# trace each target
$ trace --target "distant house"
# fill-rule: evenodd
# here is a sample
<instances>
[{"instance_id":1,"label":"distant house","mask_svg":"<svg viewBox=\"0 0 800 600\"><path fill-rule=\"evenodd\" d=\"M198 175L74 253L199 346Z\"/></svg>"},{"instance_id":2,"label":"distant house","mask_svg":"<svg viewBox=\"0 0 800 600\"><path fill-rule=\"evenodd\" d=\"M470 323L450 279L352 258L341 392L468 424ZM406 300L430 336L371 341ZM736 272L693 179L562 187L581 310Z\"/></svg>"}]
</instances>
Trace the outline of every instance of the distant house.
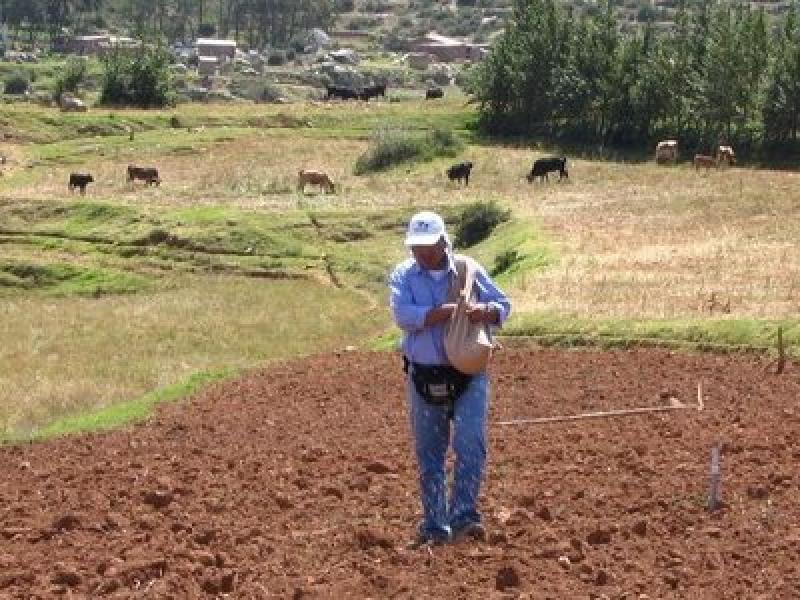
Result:
<instances>
[{"instance_id":1,"label":"distant house","mask_svg":"<svg viewBox=\"0 0 800 600\"><path fill-rule=\"evenodd\" d=\"M236 41L210 38L198 38L195 43L196 50L198 58L207 57L215 57L220 62L231 61L235 57L237 45Z\"/></svg>"},{"instance_id":2,"label":"distant house","mask_svg":"<svg viewBox=\"0 0 800 600\"><path fill-rule=\"evenodd\" d=\"M102 56L108 53L112 49L128 49L137 47L140 43L129 37L110 35L112 34L96 34L94 35L84 35L78 36L65 40L63 47L64 52L77 54L83 56Z\"/></svg>"},{"instance_id":3,"label":"distant house","mask_svg":"<svg viewBox=\"0 0 800 600\"><path fill-rule=\"evenodd\" d=\"M438 60L443 62L464 61L480 61L488 50L488 44L478 44L441 35L435 32L430 32L422 38L411 44L414 53L428 54L436 56Z\"/></svg>"}]
</instances>

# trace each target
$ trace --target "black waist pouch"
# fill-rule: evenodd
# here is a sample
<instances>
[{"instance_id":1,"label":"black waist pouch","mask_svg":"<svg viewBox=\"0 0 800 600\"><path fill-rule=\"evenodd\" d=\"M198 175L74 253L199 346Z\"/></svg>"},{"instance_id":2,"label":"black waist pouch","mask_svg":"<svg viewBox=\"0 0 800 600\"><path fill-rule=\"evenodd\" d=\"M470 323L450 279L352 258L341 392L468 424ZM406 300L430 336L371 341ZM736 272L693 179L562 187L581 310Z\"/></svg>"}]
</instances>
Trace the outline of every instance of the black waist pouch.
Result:
<instances>
[{"instance_id":1,"label":"black waist pouch","mask_svg":"<svg viewBox=\"0 0 800 600\"><path fill-rule=\"evenodd\" d=\"M411 378L419 395L429 404L440 405L446 405L454 403L463 393L467 388L471 380L472 376L464 374L450 366L430 366L411 363Z\"/></svg>"}]
</instances>

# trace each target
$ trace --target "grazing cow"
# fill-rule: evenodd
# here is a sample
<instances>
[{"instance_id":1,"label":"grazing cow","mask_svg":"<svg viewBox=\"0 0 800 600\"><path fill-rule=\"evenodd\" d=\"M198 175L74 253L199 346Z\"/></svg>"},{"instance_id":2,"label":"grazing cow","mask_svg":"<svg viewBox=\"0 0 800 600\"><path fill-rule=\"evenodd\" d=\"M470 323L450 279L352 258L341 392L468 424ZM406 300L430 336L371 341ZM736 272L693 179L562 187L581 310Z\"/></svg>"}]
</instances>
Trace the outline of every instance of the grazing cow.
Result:
<instances>
[{"instance_id":1,"label":"grazing cow","mask_svg":"<svg viewBox=\"0 0 800 600\"><path fill-rule=\"evenodd\" d=\"M77 188L80 190L81 195L84 195L86 190L86 186L94 180L91 174L70 173L68 187L71 193Z\"/></svg>"},{"instance_id":2,"label":"grazing cow","mask_svg":"<svg viewBox=\"0 0 800 600\"><path fill-rule=\"evenodd\" d=\"M695 154L693 161L696 170L702 167L707 169L714 168L718 166L718 161L714 157L700 154Z\"/></svg>"},{"instance_id":3,"label":"grazing cow","mask_svg":"<svg viewBox=\"0 0 800 600\"><path fill-rule=\"evenodd\" d=\"M298 176L298 183L297 187L298 191L303 192L307 184L318 185L326 192L333 193L335 190L334 184L329 175L321 171L304 169L299 171Z\"/></svg>"},{"instance_id":4,"label":"grazing cow","mask_svg":"<svg viewBox=\"0 0 800 600\"><path fill-rule=\"evenodd\" d=\"M378 95L385 98L386 94L387 83L364 87L360 95L361 99L368 102L371 98L376 98Z\"/></svg>"},{"instance_id":5,"label":"grazing cow","mask_svg":"<svg viewBox=\"0 0 800 600\"><path fill-rule=\"evenodd\" d=\"M559 173L559 181L569 177L567 169L565 157L547 157L535 161L530 172L526 177L527 181L531 184L538 176L543 182L548 180L548 173L558 171Z\"/></svg>"},{"instance_id":6,"label":"grazing cow","mask_svg":"<svg viewBox=\"0 0 800 600\"><path fill-rule=\"evenodd\" d=\"M139 167L132 165L128 165L127 170L127 178L128 182L132 182L137 179L145 181L149 185L160 185L161 180L157 169L152 167Z\"/></svg>"},{"instance_id":7,"label":"grazing cow","mask_svg":"<svg viewBox=\"0 0 800 600\"><path fill-rule=\"evenodd\" d=\"M656 163L661 163L670 162L674 163L677 161L678 153L678 140L666 140L658 142L656 149L655 157Z\"/></svg>"},{"instance_id":8,"label":"grazing cow","mask_svg":"<svg viewBox=\"0 0 800 600\"><path fill-rule=\"evenodd\" d=\"M330 85L326 86L327 94L326 99L329 100L333 98L339 98L343 100L354 99L359 99L361 94L353 88L341 86Z\"/></svg>"},{"instance_id":9,"label":"grazing cow","mask_svg":"<svg viewBox=\"0 0 800 600\"><path fill-rule=\"evenodd\" d=\"M716 152L716 160L719 165L725 165L730 166L736 163L735 153L732 147L727 145L719 145Z\"/></svg>"},{"instance_id":10,"label":"grazing cow","mask_svg":"<svg viewBox=\"0 0 800 600\"><path fill-rule=\"evenodd\" d=\"M465 185L468 186L471 170L473 166L472 162L466 161L453 165L447 169L446 173L450 181L454 181L457 180L460 184L463 178Z\"/></svg>"},{"instance_id":11,"label":"grazing cow","mask_svg":"<svg viewBox=\"0 0 800 600\"><path fill-rule=\"evenodd\" d=\"M436 99L444 97L444 92L442 88L436 87L431 87L426 89L426 97L425 95L426 100L431 99Z\"/></svg>"}]
</instances>

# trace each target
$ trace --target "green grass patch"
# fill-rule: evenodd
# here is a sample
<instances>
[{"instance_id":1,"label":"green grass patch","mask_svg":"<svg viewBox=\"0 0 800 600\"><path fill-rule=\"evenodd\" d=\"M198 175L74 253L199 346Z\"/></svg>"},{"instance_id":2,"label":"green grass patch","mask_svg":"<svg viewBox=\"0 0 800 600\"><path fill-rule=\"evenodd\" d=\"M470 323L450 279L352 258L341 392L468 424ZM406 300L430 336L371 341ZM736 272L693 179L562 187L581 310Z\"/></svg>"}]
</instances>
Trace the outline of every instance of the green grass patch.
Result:
<instances>
[{"instance_id":1,"label":"green grass patch","mask_svg":"<svg viewBox=\"0 0 800 600\"><path fill-rule=\"evenodd\" d=\"M159 404L178 400L189 396L208 384L234 375L235 371L230 369L196 373L180 382L146 394L138 399L116 403L98 410L59 419L39 429L35 429L26 435L19 434L0 437L0 444L45 439L83 432L103 431L146 419Z\"/></svg>"},{"instance_id":2,"label":"green grass patch","mask_svg":"<svg viewBox=\"0 0 800 600\"><path fill-rule=\"evenodd\" d=\"M539 227L530 220L513 219L500 224L494 229L490 237L464 252L481 262L500 286L513 286L518 279L527 276L552 264L557 259L556 252Z\"/></svg>"},{"instance_id":3,"label":"green grass patch","mask_svg":"<svg viewBox=\"0 0 800 600\"><path fill-rule=\"evenodd\" d=\"M175 148L185 148L198 142L240 137L243 133L266 129L286 129L288 135L320 135L330 130L332 137L365 136L388 121L409 130L425 131L435 128L459 132L463 135L472 135L476 114L474 107L464 105L463 98L438 102L434 106L421 100L375 103L362 109L330 111L328 106L314 106L304 103L285 105L214 105L213 111L201 103L187 103L170 110L151 110L91 108L85 113L62 113L56 108L20 102L5 105L0 123L11 126L19 138L44 145L39 150L41 160L60 161L72 154L90 153L79 149L88 139L96 143L97 149L108 153L122 155L124 149L132 148L138 156L168 152ZM127 132L130 126L135 130L135 139L130 141ZM153 143L161 145L153 149Z\"/></svg>"},{"instance_id":4,"label":"green grass patch","mask_svg":"<svg viewBox=\"0 0 800 600\"><path fill-rule=\"evenodd\" d=\"M563 346L576 346L587 345L605 347L661 346L720 352L733 351L743 351L770 352L776 348L778 328L782 328L785 347L797 347L800 342L800 320L717 319L713 320L678 320L582 319L550 313L517 315L509 321L503 331L504 335L511 337L532 337L540 344Z\"/></svg>"},{"instance_id":5,"label":"green grass patch","mask_svg":"<svg viewBox=\"0 0 800 600\"><path fill-rule=\"evenodd\" d=\"M140 125L120 120L108 122L74 123L70 132L61 132L64 138L36 145L32 157L43 163L68 165L83 164L94 161L98 155L107 160L125 161L137 164L153 160L166 154L183 155L201 155L208 152L210 145L228 143L253 134L253 129L245 126L239 127L224 126L193 131L171 128L165 123L150 124L146 130L139 130ZM133 141L129 136L128 128L132 126L136 130ZM125 177L122 171L120 177Z\"/></svg>"},{"instance_id":6,"label":"green grass patch","mask_svg":"<svg viewBox=\"0 0 800 600\"><path fill-rule=\"evenodd\" d=\"M128 273L95 267L86 268L63 263L40 264L18 261L1 261L0 266L0 292L14 290L40 291L51 296L97 296L138 292L150 288L147 278Z\"/></svg>"}]
</instances>

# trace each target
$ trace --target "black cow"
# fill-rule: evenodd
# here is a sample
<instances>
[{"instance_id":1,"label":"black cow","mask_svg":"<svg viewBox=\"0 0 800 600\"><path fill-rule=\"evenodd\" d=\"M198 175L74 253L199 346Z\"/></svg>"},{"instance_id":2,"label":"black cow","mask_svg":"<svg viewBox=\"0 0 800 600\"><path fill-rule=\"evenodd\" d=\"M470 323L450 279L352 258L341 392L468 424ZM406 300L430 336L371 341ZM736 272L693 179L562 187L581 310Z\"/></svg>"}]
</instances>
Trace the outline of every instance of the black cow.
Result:
<instances>
[{"instance_id":1,"label":"black cow","mask_svg":"<svg viewBox=\"0 0 800 600\"><path fill-rule=\"evenodd\" d=\"M447 169L446 174L451 181L459 180L459 184L463 178L465 185L468 186L471 170L473 166L472 162L467 161L456 164Z\"/></svg>"},{"instance_id":2,"label":"black cow","mask_svg":"<svg viewBox=\"0 0 800 600\"><path fill-rule=\"evenodd\" d=\"M94 180L91 174L71 173L69 177L69 182L68 186L71 193L77 188L80 189L81 195L84 195L86 190L86 186Z\"/></svg>"},{"instance_id":3,"label":"black cow","mask_svg":"<svg viewBox=\"0 0 800 600\"><path fill-rule=\"evenodd\" d=\"M372 98L376 98L378 95L385 98L386 92L387 84L378 84L370 86L367 86L361 91L360 98L365 101L368 101Z\"/></svg>"},{"instance_id":4,"label":"black cow","mask_svg":"<svg viewBox=\"0 0 800 600\"><path fill-rule=\"evenodd\" d=\"M559 171L559 182L564 178L568 178L568 174L566 166L566 157L549 157L536 160L533 164L531 171L526 177L529 183L534 181L537 177L544 181L548 179L548 172Z\"/></svg>"},{"instance_id":5,"label":"black cow","mask_svg":"<svg viewBox=\"0 0 800 600\"><path fill-rule=\"evenodd\" d=\"M442 88L436 87L431 87L426 90L426 97L425 95L426 100L431 99L436 99L444 97L444 92Z\"/></svg>"},{"instance_id":6,"label":"black cow","mask_svg":"<svg viewBox=\"0 0 800 600\"><path fill-rule=\"evenodd\" d=\"M149 185L160 185L161 181L157 169L152 167L139 167L132 165L128 165L127 170L127 178L128 182L132 182L137 179L145 181Z\"/></svg>"},{"instance_id":7,"label":"black cow","mask_svg":"<svg viewBox=\"0 0 800 600\"><path fill-rule=\"evenodd\" d=\"M343 100L354 99L359 99L361 93L353 88L341 86L330 85L326 87L327 91L327 95L326 99L339 98Z\"/></svg>"}]
</instances>

